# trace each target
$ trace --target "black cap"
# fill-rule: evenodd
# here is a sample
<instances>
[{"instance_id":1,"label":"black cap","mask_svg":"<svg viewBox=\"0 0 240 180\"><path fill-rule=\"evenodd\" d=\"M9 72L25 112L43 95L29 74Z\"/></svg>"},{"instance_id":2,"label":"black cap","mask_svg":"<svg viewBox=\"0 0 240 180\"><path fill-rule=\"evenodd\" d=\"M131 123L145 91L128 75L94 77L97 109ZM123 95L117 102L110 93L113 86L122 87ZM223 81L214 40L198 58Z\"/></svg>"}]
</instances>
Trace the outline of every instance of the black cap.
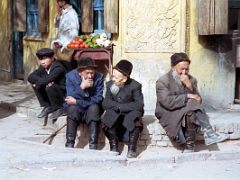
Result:
<instances>
[{"instance_id":1,"label":"black cap","mask_svg":"<svg viewBox=\"0 0 240 180\"><path fill-rule=\"evenodd\" d=\"M117 65L113 68L117 70L126 76L130 77L133 67L132 63L127 60L123 60L125 59L121 60L116 64Z\"/></svg>"},{"instance_id":2,"label":"black cap","mask_svg":"<svg viewBox=\"0 0 240 180\"><path fill-rule=\"evenodd\" d=\"M174 66L178 64L179 62L186 61L190 63L192 62L190 60L186 53L179 52L181 53L176 53L171 56L171 65Z\"/></svg>"},{"instance_id":3,"label":"black cap","mask_svg":"<svg viewBox=\"0 0 240 180\"><path fill-rule=\"evenodd\" d=\"M43 49L39 49L36 54L36 55L40 60L44 57L53 57L54 55L54 51L52 49L48 48L41 48Z\"/></svg>"},{"instance_id":4,"label":"black cap","mask_svg":"<svg viewBox=\"0 0 240 180\"><path fill-rule=\"evenodd\" d=\"M85 58L80 58L82 59L78 60L78 69L84 69L89 67L94 68L98 67L97 66L95 63L95 62L92 58L88 57L83 57Z\"/></svg>"}]
</instances>

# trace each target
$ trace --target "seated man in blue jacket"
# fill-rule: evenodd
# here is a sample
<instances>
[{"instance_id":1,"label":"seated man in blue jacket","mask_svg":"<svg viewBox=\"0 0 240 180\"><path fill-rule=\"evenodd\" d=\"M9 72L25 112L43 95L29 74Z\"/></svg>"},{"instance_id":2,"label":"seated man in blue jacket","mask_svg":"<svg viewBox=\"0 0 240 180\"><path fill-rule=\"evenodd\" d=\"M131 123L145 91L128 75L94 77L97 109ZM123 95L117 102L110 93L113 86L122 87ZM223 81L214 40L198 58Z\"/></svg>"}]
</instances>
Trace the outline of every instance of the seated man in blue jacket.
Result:
<instances>
[{"instance_id":1,"label":"seated man in blue jacket","mask_svg":"<svg viewBox=\"0 0 240 180\"><path fill-rule=\"evenodd\" d=\"M100 121L100 117L102 113L101 105L103 98L104 78L103 74L96 71L96 67L97 67L93 59L86 57L88 58L83 58L78 61L78 68L71 71L66 75L66 84L67 96L65 100L68 106L67 109L67 121L66 142L65 147L73 148L75 143L75 139L77 134L77 128L79 124L84 122L88 125L89 135L89 149L97 149L98 137L98 128Z\"/></svg>"},{"instance_id":2,"label":"seated man in blue jacket","mask_svg":"<svg viewBox=\"0 0 240 180\"><path fill-rule=\"evenodd\" d=\"M39 68L34 71L29 75L28 80L31 83L35 93L37 97L41 107L43 107L42 111L41 112L38 116L38 118L42 118L47 117L48 113L53 113L47 118L53 120L54 120L58 117L64 114L64 110L63 105L65 97L66 91L65 82L65 78L66 70L64 66L59 61L55 60L53 50L48 48L42 48L37 51L36 55L38 58L40 62L40 64Z\"/></svg>"}]
</instances>

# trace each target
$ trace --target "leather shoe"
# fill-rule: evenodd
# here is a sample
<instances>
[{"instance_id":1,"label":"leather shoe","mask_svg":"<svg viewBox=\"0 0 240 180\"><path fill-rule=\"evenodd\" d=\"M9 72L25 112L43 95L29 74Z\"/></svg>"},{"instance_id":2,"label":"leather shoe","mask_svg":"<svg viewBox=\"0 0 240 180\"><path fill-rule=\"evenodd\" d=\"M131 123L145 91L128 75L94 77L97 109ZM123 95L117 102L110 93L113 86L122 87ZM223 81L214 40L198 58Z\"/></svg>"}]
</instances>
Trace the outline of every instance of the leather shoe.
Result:
<instances>
[{"instance_id":1,"label":"leather shoe","mask_svg":"<svg viewBox=\"0 0 240 180\"><path fill-rule=\"evenodd\" d=\"M57 110L52 113L48 118L49 120L53 120L57 119L61 116L66 116L66 112L64 108L61 108Z\"/></svg>"},{"instance_id":2,"label":"leather shoe","mask_svg":"<svg viewBox=\"0 0 240 180\"><path fill-rule=\"evenodd\" d=\"M49 105L48 107L44 107L41 112L37 117L40 118L46 117L48 114L52 112L52 109Z\"/></svg>"},{"instance_id":3,"label":"leather shoe","mask_svg":"<svg viewBox=\"0 0 240 180\"><path fill-rule=\"evenodd\" d=\"M129 150L127 154L127 158L136 158L137 157L137 153L131 150Z\"/></svg>"}]
</instances>

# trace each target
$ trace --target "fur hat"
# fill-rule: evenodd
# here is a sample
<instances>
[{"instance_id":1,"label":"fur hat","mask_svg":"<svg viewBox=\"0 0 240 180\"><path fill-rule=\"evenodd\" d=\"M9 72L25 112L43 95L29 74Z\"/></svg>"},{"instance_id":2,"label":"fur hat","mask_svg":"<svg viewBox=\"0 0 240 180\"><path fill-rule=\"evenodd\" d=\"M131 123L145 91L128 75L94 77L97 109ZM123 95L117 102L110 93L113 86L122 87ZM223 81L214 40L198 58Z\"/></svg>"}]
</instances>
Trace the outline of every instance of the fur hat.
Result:
<instances>
[{"instance_id":1,"label":"fur hat","mask_svg":"<svg viewBox=\"0 0 240 180\"><path fill-rule=\"evenodd\" d=\"M88 57L83 57L85 58L80 58L82 59L78 60L78 67L76 68L80 69L84 69L89 67L94 68L98 67L97 66L95 63L95 62L92 58Z\"/></svg>"},{"instance_id":2,"label":"fur hat","mask_svg":"<svg viewBox=\"0 0 240 180\"><path fill-rule=\"evenodd\" d=\"M191 62L189 58L186 53L181 53L183 52L179 53L176 53L171 56L171 65L174 66L178 64L180 62L184 61L188 61L190 64Z\"/></svg>"},{"instance_id":3,"label":"fur hat","mask_svg":"<svg viewBox=\"0 0 240 180\"><path fill-rule=\"evenodd\" d=\"M123 60L125 59L121 60L117 63L113 69L116 69L117 70L126 76L130 77L133 67L132 63L127 60Z\"/></svg>"},{"instance_id":4,"label":"fur hat","mask_svg":"<svg viewBox=\"0 0 240 180\"><path fill-rule=\"evenodd\" d=\"M36 54L36 55L39 59L40 60L44 57L50 57L50 58L54 56L54 51L52 49L48 48L41 48L43 49L39 49Z\"/></svg>"}]
</instances>

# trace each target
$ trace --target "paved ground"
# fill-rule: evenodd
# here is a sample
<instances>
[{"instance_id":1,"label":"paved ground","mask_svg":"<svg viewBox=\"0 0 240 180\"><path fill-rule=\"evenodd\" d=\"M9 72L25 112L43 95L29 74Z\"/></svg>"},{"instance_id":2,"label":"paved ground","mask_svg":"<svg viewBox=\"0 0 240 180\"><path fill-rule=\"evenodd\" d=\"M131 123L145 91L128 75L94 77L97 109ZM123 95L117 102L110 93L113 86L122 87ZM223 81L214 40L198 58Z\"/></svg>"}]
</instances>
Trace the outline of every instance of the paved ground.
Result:
<instances>
[{"instance_id":1,"label":"paved ground","mask_svg":"<svg viewBox=\"0 0 240 180\"><path fill-rule=\"evenodd\" d=\"M174 148L163 148L149 147L140 152L139 156L135 159L126 159L126 151L123 151L121 155L108 151L108 147L96 151L78 148L74 149L67 149L62 146L65 138L65 130L61 131L54 146L46 145L41 143L54 129L64 122L64 118L59 120L53 125L42 126L42 121L32 118L39 110L39 106L30 87L20 82L16 83L0 83L0 179L95 179L99 180L104 179L129 179L133 180L148 179L159 179L163 180L180 179L192 179L196 180L205 179L216 179L221 180L225 179L232 180L239 179L240 175L239 169L240 167L240 141L230 141L207 147L202 144L197 144L197 153L182 154L181 151ZM213 123L217 124L219 128L233 128L238 132L238 124L240 120L240 111L219 111L209 113ZM220 129L223 133L224 129Z\"/></svg>"}]
</instances>

